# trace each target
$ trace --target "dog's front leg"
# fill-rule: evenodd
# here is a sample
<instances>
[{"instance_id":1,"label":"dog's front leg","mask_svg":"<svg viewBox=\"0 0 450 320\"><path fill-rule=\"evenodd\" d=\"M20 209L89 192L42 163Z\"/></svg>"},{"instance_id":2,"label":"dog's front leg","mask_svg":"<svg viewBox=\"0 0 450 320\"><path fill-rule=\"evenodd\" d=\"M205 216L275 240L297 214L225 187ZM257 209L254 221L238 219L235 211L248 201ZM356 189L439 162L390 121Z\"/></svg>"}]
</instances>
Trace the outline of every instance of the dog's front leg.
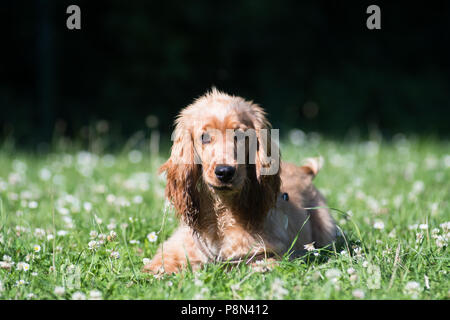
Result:
<instances>
[{"instance_id":1,"label":"dog's front leg","mask_svg":"<svg viewBox=\"0 0 450 320\"><path fill-rule=\"evenodd\" d=\"M173 273L178 272L183 268L187 266L189 259L189 263L194 270L200 267L205 260L205 257L197 247L194 242L191 229L186 226L180 226L171 237L160 246L156 254L153 258L150 263L144 266L142 271L155 274L160 273Z\"/></svg>"},{"instance_id":2,"label":"dog's front leg","mask_svg":"<svg viewBox=\"0 0 450 320\"><path fill-rule=\"evenodd\" d=\"M258 239L253 235L249 233L243 228L237 225L227 228L224 232L223 238L220 251L219 256L222 260L226 260L240 258L250 258L255 255L261 253L265 252L265 247L263 243L262 239Z\"/></svg>"}]
</instances>

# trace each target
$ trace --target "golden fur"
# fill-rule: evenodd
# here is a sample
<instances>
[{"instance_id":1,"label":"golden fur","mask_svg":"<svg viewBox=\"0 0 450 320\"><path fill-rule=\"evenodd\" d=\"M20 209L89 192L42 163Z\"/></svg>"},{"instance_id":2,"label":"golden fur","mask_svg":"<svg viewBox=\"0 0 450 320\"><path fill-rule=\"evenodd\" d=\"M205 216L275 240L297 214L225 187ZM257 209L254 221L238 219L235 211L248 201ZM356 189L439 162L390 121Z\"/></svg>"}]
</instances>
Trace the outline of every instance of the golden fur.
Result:
<instances>
[{"instance_id":1,"label":"golden fur","mask_svg":"<svg viewBox=\"0 0 450 320\"><path fill-rule=\"evenodd\" d=\"M335 237L335 224L327 209L323 208L306 210L305 208L325 206L325 200L311 182L320 169L320 163L315 159L309 159L302 167L282 162L278 173L271 175L262 175L260 171L270 165L263 155L279 153L278 149L271 147L270 135L265 144L261 138L261 130L271 128L261 107L242 98L228 95L214 89L181 111L175 123L174 142L170 157L159 170L167 173L166 195L181 218L180 225L173 235L163 243L150 263L143 267L145 272L176 272L189 264L195 269L206 263L214 261L249 261L270 256L279 257L288 251L298 234L298 238L292 249L296 256L304 252L304 245L313 242L317 248L329 244ZM245 164L238 163L236 156L236 142L226 133L227 129L246 131L253 128L258 144L254 155L246 149ZM233 179L226 183L219 180L215 173L215 168L223 163L236 169ZM289 200L283 199L283 193L288 193ZM253 156L254 162L248 160Z\"/></svg>"}]
</instances>

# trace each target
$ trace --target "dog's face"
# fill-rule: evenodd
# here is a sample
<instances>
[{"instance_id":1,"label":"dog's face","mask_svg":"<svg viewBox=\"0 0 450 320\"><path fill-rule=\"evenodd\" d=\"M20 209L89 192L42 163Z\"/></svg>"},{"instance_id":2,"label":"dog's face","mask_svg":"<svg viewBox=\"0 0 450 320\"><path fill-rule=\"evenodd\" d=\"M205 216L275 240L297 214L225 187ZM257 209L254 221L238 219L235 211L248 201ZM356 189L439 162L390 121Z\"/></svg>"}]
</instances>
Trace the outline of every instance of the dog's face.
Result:
<instances>
[{"instance_id":1,"label":"dog's face","mask_svg":"<svg viewBox=\"0 0 450 320\"><path fill-rule=\"evenodd\" d=\"M243 187L247 174L246 165L249 159L249 139L245 139L245 135L252 124L252 120L247 118L247 114L241 114L236 110L232 109L224 114L216 113L207 115L196 124L192 129L192 137L195 151L198 161L202 167L202 179L208 187L213 188L215 192L222 193L230 193L239 192ZM238 154L243 156L238 158Z\"/></svg>"},{"instance_id":2,"label":"dog's face","mask_svg":"<svg viewBox=\"0 0 450 320\"><path fill-rule=\"evenodd\" d=\"M280 182L278 171L271 175L261 175L262 169L268 166L267 159L262 155L267 155L271 145L270 134L270 125L265 117L264 111L257 105L238 97L229 96L214 90L198 99L194 103L182 110L177 120L173 138L174 142L170 158L159 170L167 172L167 181L166 194L175 206L178 213L184 216L188 222L192 222L198 213L201 194L199 186L201 182L212 193L224 197L231 198L242 191L245 185L252 185L255 190L250 191L258 202L253 206L264 208L274 203ZM261 143L261 133L265 128L269 134L267 143Z\"/></svg>"}]
</instances>

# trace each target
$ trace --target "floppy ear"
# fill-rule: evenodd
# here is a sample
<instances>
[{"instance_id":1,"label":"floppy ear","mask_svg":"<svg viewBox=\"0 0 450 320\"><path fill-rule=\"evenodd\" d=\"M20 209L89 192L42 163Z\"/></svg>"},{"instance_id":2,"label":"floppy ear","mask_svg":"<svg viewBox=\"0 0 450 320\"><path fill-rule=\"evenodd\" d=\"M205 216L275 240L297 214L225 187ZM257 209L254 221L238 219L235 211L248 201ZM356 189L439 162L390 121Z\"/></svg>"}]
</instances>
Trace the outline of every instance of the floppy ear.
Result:
<instances>
[{"instance_id":1,"label":"floppy ear","mask_svg":"<svg viewBox=\"0 0 450 320\"><path fill-rule=\"evenodd\" d=\"M277 143L272 143L271 126L269 122L266 118L265 113L262 108L253 103L252 107L253 125L255 129L258 144L256 152L255 162L256 170L256 176L260 186L261 191L260 200L263 206L262 210L266 213L274 206L280 189L281 180L280 178L281 162L279 148Z\"/></svg>"},{"instance_id":2,"label":"floppy ear","mask_svg":"<svg viewBox=\"0 0 450 320\"><path fill-rule=\"evenodd\" d=\"M166 197L171 201L175 208L178 215L189 225L195 224L199 209L199 193L197 189L197 183L200 176L200 165L194 162L194 148L191 133L188 129L182 116L175 121L176 126L174 134L174 142L171 151L171 156L159 169L160 173L165 171L167 174Z\"/></svg>"}]
</instances>

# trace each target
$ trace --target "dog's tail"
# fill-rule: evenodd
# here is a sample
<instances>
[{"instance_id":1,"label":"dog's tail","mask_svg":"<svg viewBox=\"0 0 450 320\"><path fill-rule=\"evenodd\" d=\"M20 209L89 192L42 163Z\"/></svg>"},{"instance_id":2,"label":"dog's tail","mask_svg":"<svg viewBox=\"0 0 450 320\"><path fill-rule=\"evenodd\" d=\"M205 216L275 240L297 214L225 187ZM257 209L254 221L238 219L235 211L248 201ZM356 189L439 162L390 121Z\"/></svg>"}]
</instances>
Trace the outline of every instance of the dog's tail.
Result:
<instances>
[{"instance_id":1,"label":"dog's tail","mask_svg":"<svg viewBox=\"0 0 450 320\"><path fill-rule=\"evenodd\" d=\"M322 167L324 162L323 157L317 157L313 158L308 158L303 161L301 167L300 165L300 169L303 171L305 179L309 179L310 183L315 177L318 173Z\"/></svg>"},{"instance_id":2,"label":"dog's tail","mask_svg":"<svg viewBox=\"0 0 450 320\"><path fill-rule=\"evenodd\" d=\"M318 157L316 158L308 158L304 160L302 166L300 167L304 173L304 179L307 179L310 184L309 188L311 188L310 192L311 198L307 199L308 206L316 209L308 209L312 230L313 239L316 247L322 247L327 245L336 239L336 225L334 219L333 219L327 206L325 198L323 196L311 183L322 167L324 162L323 157Z\"/></svg>"}]
</instances>

